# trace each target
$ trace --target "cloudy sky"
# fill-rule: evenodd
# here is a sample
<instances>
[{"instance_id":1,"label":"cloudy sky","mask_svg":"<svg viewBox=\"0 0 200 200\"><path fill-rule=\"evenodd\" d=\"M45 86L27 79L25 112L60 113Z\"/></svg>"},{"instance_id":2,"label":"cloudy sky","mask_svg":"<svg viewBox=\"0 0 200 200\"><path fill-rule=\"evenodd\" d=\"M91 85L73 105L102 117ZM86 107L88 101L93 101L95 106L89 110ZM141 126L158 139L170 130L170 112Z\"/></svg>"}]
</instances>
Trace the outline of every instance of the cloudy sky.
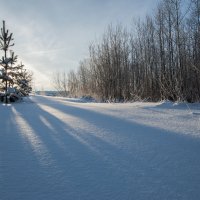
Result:
<instances>
[{"instance_id":1,"label":"cloudy sky","mask_svg":"<svg viewBox=\"0 0 200 200\"><path fill-rule=\"evenodd\" d=\"M52 76L56 71L63 72L67 72L78 67L80 60L88 57L88 47L90 42L100 38L107 26L112 23L115 24L120 23L126 26L130 26L132 21L145 16L153 12L157 4L158 0L0 0L0 21L5 20L7 28L14 34L14 39L15 45L13 49L18 56L20 60L24 63L26 67L34 72L34 77L35 87L37 90L46 89L44 90L52 89Z\"/></svg>"}]
</instances>

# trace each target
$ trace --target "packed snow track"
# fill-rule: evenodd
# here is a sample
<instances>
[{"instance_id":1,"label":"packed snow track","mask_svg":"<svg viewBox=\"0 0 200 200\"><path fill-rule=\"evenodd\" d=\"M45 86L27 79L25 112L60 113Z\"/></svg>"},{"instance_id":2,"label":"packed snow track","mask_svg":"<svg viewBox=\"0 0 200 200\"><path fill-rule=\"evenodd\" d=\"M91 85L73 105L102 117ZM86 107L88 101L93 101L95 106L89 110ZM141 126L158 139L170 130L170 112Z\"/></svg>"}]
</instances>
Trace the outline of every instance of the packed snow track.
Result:
<instances>
[{"instance_id":1,"label":"packed snow track","mask_svg":"<svg viewBox=\"0 0 200 200\"><path fill-rule=\"evenodd\" d=\"M41 96L32 96L22 102L6 105L0 104L0 200L7 200L196 200L200 199L200 104L191 105L166 103L132 103L122 104L90 103L67 99Z\"/></svg>"}]
</instances>

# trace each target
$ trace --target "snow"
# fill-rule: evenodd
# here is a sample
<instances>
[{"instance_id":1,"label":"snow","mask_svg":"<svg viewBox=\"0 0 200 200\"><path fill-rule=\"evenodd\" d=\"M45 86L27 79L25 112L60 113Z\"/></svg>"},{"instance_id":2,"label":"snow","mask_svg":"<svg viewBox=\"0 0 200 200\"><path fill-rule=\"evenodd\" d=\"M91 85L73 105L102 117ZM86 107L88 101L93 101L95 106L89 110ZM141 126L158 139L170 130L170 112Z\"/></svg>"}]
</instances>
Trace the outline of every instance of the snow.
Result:
<instances>
[{"instance_id":1,"label":"snow","mask_svg":"<svg viewBox=\"0 0 200 200\"><path fill-rule=\"evenodd\" d=\"M0 103L0 200L7 200L75 200L79 199L84 200L130 200L134 199L139 200L151 199L156 200L193 200L200 199L200 104L192 104L163 102L157 103L93 103L89 103L74 99L39 96L32 96L22 102L6 105Z\"/></svg>"}]
</instances>

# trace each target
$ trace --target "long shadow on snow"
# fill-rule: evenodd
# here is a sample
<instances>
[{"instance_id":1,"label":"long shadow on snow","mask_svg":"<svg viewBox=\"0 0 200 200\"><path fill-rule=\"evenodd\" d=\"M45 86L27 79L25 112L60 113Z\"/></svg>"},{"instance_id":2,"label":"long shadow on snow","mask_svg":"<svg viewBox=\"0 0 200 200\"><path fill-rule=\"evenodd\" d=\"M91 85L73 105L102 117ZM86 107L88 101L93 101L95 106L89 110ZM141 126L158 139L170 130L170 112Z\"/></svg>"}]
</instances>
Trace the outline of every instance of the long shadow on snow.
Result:
<instances>
[{"instance_id":1,"label":"long shadow on snow","mask_svg":"<svg viewBox=\"0 0 200 200\"><path fill-rule=\"evenodd\" d=\"M75 162L79 162L77 159L77 155L82 155L86 148L91 157L93 153L87 148L92 148L87 143L80 138L78 133L65 123L60 120L52 114L43 110L34 103L34 113L22 112L20 107L16 107L16 109L20 114L29 126L34 130L34 134L36 134L39 139L40 143L46 147L50 156L49 164L51 165L54 161L62 166L62 162L66 167L68 167ZM50 123L52 123L52 126L45 125L44 121L41 119L44 119ZM81 162L78 164L81 165ZM64 162L67 161L67 163Z\"/></svg>"},{"instance_id":2,"label":"long shadow on snow","mask_svg":"<svg viewBox=\"0 0 200 200\"><path fill-rule=\"evenodd\" d=\"M66 198L66 194L70 196L70 191L77 191L72 194L72 199L77 198L84 197L85 193L90 188L88 192L97 196L101 199L106 197L112 191L120 191L124 186L121 184L113 184L113 181L120 183L122 181L117 179L117 175L121 175L108 164L111 164L99 159L99 152L92 146L88 145L88 141L84 140L79 137L79 133L75 134L76 130L71 130L66 124L59 120L53 115L40 109L35 103L34 106L34 112L30 113L26 112L25 110L21 111L22 107L16 106L17 111L30 127L34 130L33 134L37 134L37 138L39 138L40 144L45 146L48 150L49 155L45 152L43 157L39 156L39 160L43 162L45 166L41 166L41 171L44 167L46 176L43 177L47 183L52 183L57 186L56 190L63 192L60 194L66 193L63 198ZM105 149L114 150L106 142L99 140L99 146L104 145ZM47 127L41 119L45 119L52 123L54 127ZM52 196L58 195L54 188ZM111 174L113 174L111 179L106 178ZM96 178L98 179L97 184L93 184L96 182ZM95 140L98 144L98 140L96 137ZM46 177L49 173L51 176ZM88 134L83 132L80 134ZM25 109L24 104L22 109ZM46 160L45 157L51 160ZM50 185L46 184L44 187ZM71 189L65 189L69 187ZM90 197L94 199L94 196Z\"/></svg>"},{"instance_id":3,"label":"long shadow on snow","mask_svg":"<svg viewBox=\"0 0 200 200\"><path fill-rule=\"evenodd\" d=\"M146 199L147 197L151 199L195 199L200 196L200 188L199 184L200 178L200 168L199 170L200 160L199 156L200 150L200 141L178 135L158 129L130 122L95 112L73 106L74 105L57 104L53 101L48 100L46 105L65 113L81 118L106 133L100 138L93 132L84 131L82 128L80 133L60 120L51 113L44 111L35 104L35 112L30 114L22 112L22 116L32 128L47 148L52 158L55 162L54 166L60 170L60 174L55 175L63 192L65 187L69 187L66 195L73 197L74 193L70 193L75 189L82 199L91 199L86 194L96 199ZM53 127L49 129L40 118L42 117L49 121ZM49 173L54 173L54 169L51 169L52 166L47 167ZM44 113L38 117L38 113ZM19 113L21 111L16 107ZM40 130L45 131L43 134Z\"/></svg>"}]
</instances>

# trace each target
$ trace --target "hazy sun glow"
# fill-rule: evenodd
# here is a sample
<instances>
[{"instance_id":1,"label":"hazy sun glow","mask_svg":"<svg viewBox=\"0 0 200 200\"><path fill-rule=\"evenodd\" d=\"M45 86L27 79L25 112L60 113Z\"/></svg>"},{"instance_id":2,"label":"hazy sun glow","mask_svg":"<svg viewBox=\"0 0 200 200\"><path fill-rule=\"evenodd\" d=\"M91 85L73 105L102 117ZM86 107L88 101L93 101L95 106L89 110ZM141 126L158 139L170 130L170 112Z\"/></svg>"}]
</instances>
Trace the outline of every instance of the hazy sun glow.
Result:
<instances>
[{"instance_id":1,"label":"hazy sun glow","mask_svg":"<svg viewBox=\"0 0 200 200\"><path fill-rule=\"evenodd\" d=\"M79 0L74 1L64 0L60 0L56 1L52 0L19 1L7 0L1 0L1 4L0 11L2 19L0 20L5 20L8 28L14 35L15 45L13 49L18 56L19 54L19 60L22 60L27 68L32 70L35 75L35 87L38 91L42 89L47 90L53 88L51 82L52 74L58 71L62 72L77 68L80 61L88 56L88 48L90 43L96 39L100 38L106 27L111 23L121 23L125 26L130 26L135 19L142 18L156 6L157 1L153 0L146 0L142 1L134 0L126 0L122 1L118 0L100 1L95 0L93 1L87 0L83 1Z\"/></svg>"}]
</instances>

